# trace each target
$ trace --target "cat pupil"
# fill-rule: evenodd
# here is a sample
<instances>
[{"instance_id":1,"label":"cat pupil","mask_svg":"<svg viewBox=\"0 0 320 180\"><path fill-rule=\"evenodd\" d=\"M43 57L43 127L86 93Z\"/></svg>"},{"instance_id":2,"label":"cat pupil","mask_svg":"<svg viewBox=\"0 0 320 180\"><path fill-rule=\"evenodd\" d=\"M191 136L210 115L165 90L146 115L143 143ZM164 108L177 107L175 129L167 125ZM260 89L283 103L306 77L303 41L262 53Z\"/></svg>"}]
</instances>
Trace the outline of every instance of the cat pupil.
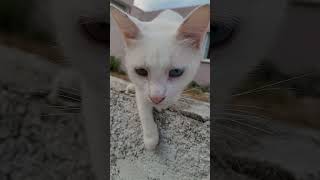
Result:
<instances>
[{"instance_id":1,"label":"cat pupil","mask_svg":"<svg viewBox=\"0 0 320 180\"><path fill-rule=\"evenodd\" d=\"M145 77L148 75L148 71L143 68L136 68L135 71L138 75Z\"/></svg>"},{"instance_id":2,"label":"cat pupil","mask_svg":"<svg viewBox=\"0 0 320 180\"><path fill-rule=\"evenodd\" d=\"M178 77L182 75L184 71L183 69L179 69L175 68L177 69L173 69L169 71L169 77L174 77L172 78Z\"/></svg>"}]
</instances>

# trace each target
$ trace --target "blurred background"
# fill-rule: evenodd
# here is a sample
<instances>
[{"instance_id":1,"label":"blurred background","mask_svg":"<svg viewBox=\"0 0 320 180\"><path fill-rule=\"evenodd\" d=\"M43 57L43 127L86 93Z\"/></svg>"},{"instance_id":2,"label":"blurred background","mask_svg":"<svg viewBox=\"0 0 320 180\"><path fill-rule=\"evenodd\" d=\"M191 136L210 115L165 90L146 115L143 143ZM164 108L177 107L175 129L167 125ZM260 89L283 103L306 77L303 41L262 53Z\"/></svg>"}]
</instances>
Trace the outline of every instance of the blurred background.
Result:
<instances>
[{"instance_id":1,"label":"blurred background","mask_svg":"<svg viewBox=\"0 0 320 180\"><path fill-rule=\"evenodd\" d=\"M49 17L48 1L32 0L28 1L18 0L1 0L0 5L0 163L0 180L43 179L94 179L89 158L85 129L81 122L79 89L64 89L59 94L58 103L51 103L47 97L52 89L52 83L55 76L60 69L67 66L61 51L55 42Z\"/></svg>"},{"instance_id":2,"label":"blurred background","mask_svg":"<svg viewBox=\"0 0 320 180\"><path fill-rule=\"evenodd\" d=\"M319 60L320 24L316 22L320 17L320 1L297 0L279 1L240 1L228 0L224 1L214 1L213 46L212 56L213 66L213 112L212 121L217 126L211 126L211 140L214 148L211 148L211 167L216 170L215 178L222 179L320 179L319 172L320 148L319 143L320 135L319 131L320 115L319 111L320 99L320 77Z\"/></svg>"}]
</instances>

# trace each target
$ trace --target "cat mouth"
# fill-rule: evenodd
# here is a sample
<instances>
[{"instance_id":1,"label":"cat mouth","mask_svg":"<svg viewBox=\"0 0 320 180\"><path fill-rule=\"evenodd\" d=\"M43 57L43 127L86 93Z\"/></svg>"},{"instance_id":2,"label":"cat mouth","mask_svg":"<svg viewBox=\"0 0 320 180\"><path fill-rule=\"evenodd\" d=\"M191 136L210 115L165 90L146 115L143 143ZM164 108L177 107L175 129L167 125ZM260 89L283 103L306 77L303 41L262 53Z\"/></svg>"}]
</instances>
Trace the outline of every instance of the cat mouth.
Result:
<instances>
[{"instance_id":1,"label":"cat mouth","mask_svg":"<svg viewBox=\"0 0 320 180\"><path fill-rule=\"evenodd\" d=\"M153 106L157 111L161 112L169 107L170 106L166 103L164 103L156 104L152 103Z\"/></svg>"},{"instance_id":2,"label":"cat mouth","mask_svg":"<svg viewBox=\"0 0 320 180\"><path fill-rule=\"evenodd\" d=\"M171 101L165 100L160 103L157 104L153 103L150 99L149 101L154 108L160 111L164 111L163 110L167 109L173 105L174 105L175 101Z\"/></svg>"},{"instance_id":3,"label":"cat mouth","mask_svg":"<svg viewBox=\"0 0 320 180\"><path fill-rule=\"evenodd\" d=\"M151 100L148 101L155 107L160 107L164 105L166 103L164 102L156 103L151 101Z\"/></svg>"},{"instance_id":4,"label":"cat mouth","mask_svg":"<svg viewBox=\"0 0 320 180\"><path fill-rule=\"evenodd\" d=\"M148 100L149 102L153 107L162 109L162 107L166 104L164 99L163 101L162 101L158 103L153 102L149 97Z\"/></svg>"}]
</instances>

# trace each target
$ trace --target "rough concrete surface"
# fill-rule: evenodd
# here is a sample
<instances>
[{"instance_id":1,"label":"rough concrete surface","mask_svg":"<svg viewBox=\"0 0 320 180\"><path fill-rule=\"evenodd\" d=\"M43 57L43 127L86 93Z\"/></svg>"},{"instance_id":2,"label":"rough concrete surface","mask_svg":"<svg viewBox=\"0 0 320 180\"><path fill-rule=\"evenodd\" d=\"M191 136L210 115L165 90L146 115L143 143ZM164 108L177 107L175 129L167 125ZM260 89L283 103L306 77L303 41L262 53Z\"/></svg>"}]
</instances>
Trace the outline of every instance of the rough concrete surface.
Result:
<instances>
[{"instance_id":1,"label":"rough concrete surface","mask_svg":"<svg viewBox=\"0 0 320 180\"><path fill-rule=\"evenodd\" d=\"M282 125L278 125L277 129L282 129L278 136L267 136L259 138L259 146L254 146L250 147L244 151L235 152L234 155L238 157L250 159L261 163L266 162L271 163L276 168L280 168L287 173L287 178L282 179L290 179L289 176L293 179L304 180L311 180L320 179L320 133L315 130L296 128L286 126Z\"/></svg>"},{"instance_id":2,"label":"rough concrete surface","mask_svg":"<svg viewBox=\"0 0 320 180\"><path fill-rule=\"evenodd\" d=\"M0 63L0 167L0 180L18 180L22 179L43 180L78 179L93 180L88 154L84 131L82 125L82 118L79 112L79 102L72 102L60 97L60 104L51 104L47 99L53 78L59 69L59 67L36 55L26 53L14 48L0 47L1 58ZM122 90L111 88L111 154L111 179L164 179L168 180L179 179L202 179L207 177L209 173L210 156L209 143L209 104L187 99L182 100L176 107L161 113L155 112L160 131L160 145L156 152L145 152L142 139L141 128L136 108L134 94L125 94ZM195 105L200 110L198 114L191 111Z\"/></svg>"},{"instance_id":3,"label":"rough concrete surface","mask_svg":"<svg viewBox=\"0 0 320 180\"><path fill-rule=\"evenodd\" d=\"M184 179L189 180L196 180L208 178L210 167L210 127L209 114L205 114L204 112L209 112L209 104L191 100L181 100L178 105L162 113L154 112L156 122L160 131L160 142L158 148L153 152L144 150L141 126L136 106L134 94L128 94L124 93L126 86L125 82L116 78L111 77L110 105L111 119L111 179L118 180L132 179L133 180L147 180L151 179L168 180ZM192 111L188 114L182 113L197 103L203 107L203 112L198 114Z\"/></svg>"},{"instance_id":4,"label":"rough concrete surface","mask_svg":"<svg viewBox=\"0 0 320 180\"><path fill-rule=\"evenodd\" d=\"M35 55L25 53L17 49L11 48L0 47L0 52L1 56L0 63L0 180L60 180L64 179L73 180L92 180L93 176L89 159L89 154L87 148L86 136L81 121L81 117L78 111L71 112L67 106L73 106L79 109L79 104L66 102L60 105L58 110L56 105L50 104L47 100L47 95L50 89L50 84L52 76L57 69L55 65L49 63L45 60Z\"/></svg>"},{"instance_id":5,"label":"rough concrete surface","mask_svg":"<svg viewBox=\"0 0 320 180\"><path fill-rule=\"evenodd\" d=\"M13 48L0 47L0 180L18 180L22 179L39 180L81 179L88 180L93 179L89 161L84 131L79 113L79 103L68 101L62 98L62 104L58 105L50 104L47 100L47 94L50 90L50 84L59 67L38 56L22 52ZM179 101L175 106L161 113L155 112L156 121L160 130L160 143L158 149L154 152L148 152L144 150L141 128L136 107L134 94L125 94L126 83L111 77L110 106L111 118L111 147L110 151L111 179L119 180L132 179L169 179L206 179L209 173L210 161L209 139L210 137L209 104L184 98ZM214 163L211 179L218 180L320 180L320 131L303 128L291 127L273 122L268 122L268 129L278 133L271 135L257 135L254 131L259 131L260 127L265 130L266 126L260 119L258 123L253 120L235 123L239 116L228 123L216 120L212 128L214 141L210 143L215 146L211 153L211 159ZM231 139L239 139L242 146L238 148L239 142L235 143L231 150L222 148L224 143ZM247 139L253 138L255 142L247 146ZM217 158L224 159L226 163L221 165ZM254 128L245 126L247 122L253 124ZM245 114L240 117L250 117Z\"/></svg>"},{"instance_id":6,"label":"rough concrete surface","mask_svg":"<svg viewBox=\"0 0 320 180\"><path fill-rule=\"evenodd\" d=\"M212 178L220 180L231 180L235 179L254 180L315 180L320 179L320 135L319 131L305 128L290 126L286 124L277 122L276 120L269 121L255 118L248 116L249 120L243 120L236 119L242 115L236 114L237 118L233 118L230 124L222 124L228 119L223 119L223 121L216 121L213 130L213 158L211 159L214 163L213 167L214 171ZM266 129L268 133L264 132Z\"/></svg>"}]
</instances>

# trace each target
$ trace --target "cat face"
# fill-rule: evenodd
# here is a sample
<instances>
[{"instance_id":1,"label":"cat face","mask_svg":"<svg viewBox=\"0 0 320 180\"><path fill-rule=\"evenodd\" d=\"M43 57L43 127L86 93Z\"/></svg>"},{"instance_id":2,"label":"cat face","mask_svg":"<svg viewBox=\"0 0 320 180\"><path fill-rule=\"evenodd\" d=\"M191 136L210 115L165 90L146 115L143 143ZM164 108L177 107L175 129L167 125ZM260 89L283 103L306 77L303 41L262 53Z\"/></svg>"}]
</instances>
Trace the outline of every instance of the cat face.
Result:
<instances>
[{"instance_id":1,"label":"cat face","mask_svg":"<svg viewBox=\"0 0 320 180\"><path fill-rule=\"evenodd\" d=\"M153 43L156 39L154 38L147 38L138 43L135 48L128 49L126 59L126 69L131 81L144 93L145 97L149 97L150 100L153 97L166 97L161 104L166 105L175 101L188 83L193 79L197 71L202 57L200 53L188 47L179 45L173 37L169 36L157 40L157 43Z\"/></svg>"},{"instance_id":2,"label":"cat face","mask_svg":"<svg viewBox=\"0 0 320 180\"><path fill-rule=\"evenodd\" d=\"M174 12L169 10L162 12L157 18L150 22L142 22L121 12L117 8L112 8L113 16L120 29L124 36L124 40L126 44L126 51L125 64L129 78L136 85L136 89L143 93L144 97L156 107L163 108L173 103L179 96L184 89L193 79L198 69L202 58L201 49L201 45L203 36L206 32L209 24L210 18L209 6L205 5L195 9L184 21L181 16Z\"/></svg>"}]
</instances>

